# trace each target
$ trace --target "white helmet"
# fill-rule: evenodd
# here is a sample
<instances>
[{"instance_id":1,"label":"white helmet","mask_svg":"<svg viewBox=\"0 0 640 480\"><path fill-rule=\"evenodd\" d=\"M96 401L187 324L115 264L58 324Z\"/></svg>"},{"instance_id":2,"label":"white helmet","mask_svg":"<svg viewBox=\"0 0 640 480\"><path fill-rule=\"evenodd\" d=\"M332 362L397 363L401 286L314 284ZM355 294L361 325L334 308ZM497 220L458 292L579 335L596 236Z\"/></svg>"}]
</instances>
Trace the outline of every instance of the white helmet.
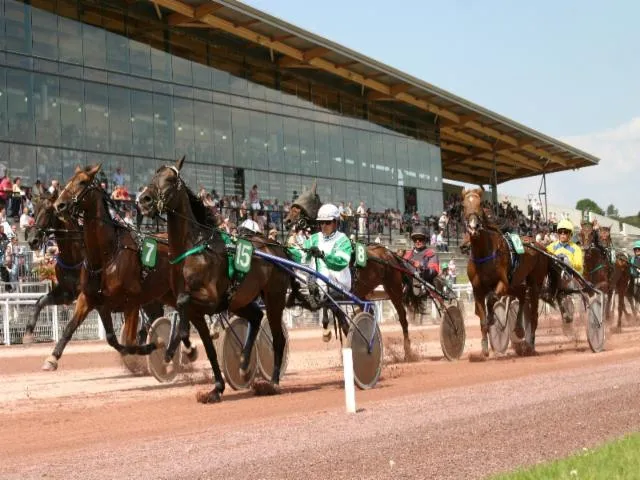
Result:
<instances>
[{"instance_id":1,"label":"white helmet","mask_svg":"<svg viewBox=\"0 0 640 480\"><path fill-rule=\"evenodd\" d=\"M255 233L261 234L263 232L262 231L258 223L251 219L246 219L240 226L240 227L251 231Z\"/></svg>"},{"instance_id":2,"label":"white helmet","mask_svg":"<svg viewBox=\"0 0 640 480\"><path fill-rule=\"evenodd\" d=\"M340 216L338 208L332 204L324 204L318 211L316 221L324 221L337 220Z\"/></svg>"}]
</instances>

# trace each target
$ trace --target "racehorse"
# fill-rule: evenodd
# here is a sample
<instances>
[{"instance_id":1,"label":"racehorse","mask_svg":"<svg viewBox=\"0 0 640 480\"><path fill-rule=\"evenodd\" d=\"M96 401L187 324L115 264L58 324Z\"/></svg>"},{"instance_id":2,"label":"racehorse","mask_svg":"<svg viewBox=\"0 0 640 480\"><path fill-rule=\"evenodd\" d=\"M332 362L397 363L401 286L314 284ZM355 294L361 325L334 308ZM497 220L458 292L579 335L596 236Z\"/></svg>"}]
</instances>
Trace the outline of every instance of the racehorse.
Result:
<instances>
[{"instance_id":1,"label":"racehorse","mask_svg":"<svg viewBox=\"0 0 640 480\"><path fill-rule=\"evenodd\" d=\"M52 290L38 299L33 316L28 321L23 338L23 344L31 344L34 340L34 330L38 320L40 311L46 306L55 305L69 305L78 297L80 285L80 274L85 256L82 228L70 217L56 215L53 204L57 198L57 192L53 194L45 192L34 206L35 210L35 223L27 232L27 242L32 250L36 251L40 249L48 233L55 234L58 251L55 262L56 283ZM161 316L165 313L162 304L154 301L141 307L148 317L152 320ZM57 363L50 359L43 364L45 369L49 370L57 368ZM144 341L142 335L146 333L145 329L140 329L138 343ZM73 335L75 330L69 333Z\"/></svg>"},{"instance_id":2,"label":"racehorse","mask_svg":"<svg viewBox=\"0 0 640 480\"><path fill-rule=\"evenodd\" d=\"M150 183L140 195L139 205L144 215L166 212L169 238L169 251L172 265L169 275L171 287L177 299L177 308L180 318L178 331L181 336L188 335L189 321L195 326L199 333L210 361L215 379L214 389L203 396L198 395L198 400L204 403L220 401L225 385L204 315L229 310L248 320L250 325L248 337L243 349L240 361L240 373L245 376L263 315L255 300L260 295L264 303L273 337L274 357L274 369L269 393L279 393L280 372L286 340L282 328L282 316L290 281L290 274L276 265L252 255L250 270L236 287L229 277L227 247L212 214L187 186L180 174L185 157L181 157L174 166L164 166L158 169ZM247 237L255 248L272 255L286 258L284 249L280 244L268 241L258 236ZM177 347L178 335L170 340L164 360L169 361Z\"/></svg>"},{"instance_id":3,"label":"racehorse","mask_svg":"<svg viewBox=\"0 0 640 480\"><path fill-rule=\"evenodd\" d=\"M526 351L535 352L535 334L538 322L538 307L541 287L549 269L549 261L547 257L525 246L524 254L513 253L515 262L512 266L512 255L507 241L494 222L490 219L482 205L483 188L468 190L463 188L462 192L463 204L463 215L469 237L471 254L467 266L467 273L473 290L476 314L479 317L482 335L482 358L489 357L488 333L490 324L493 320L493 306L500 296L508 295L518 298L519 302L518 320L511 340L524 341L525 334L523 320L524 307L528 309L531 326L531 341Z\"/></svg>"},{"instance_id":4,"label":"racehorse","mask_svg":"<svg viewBox=\"0 0 640 480\"><path fill-rule=\"evenodd\" d=\"M609 253L611 245L610 227L600 226L596 231L591 223L583 223L580 234L584 253L584 268L585 278L606 294L606 303L605 307L606 319L610 321L613 295L617 293L618 301L618 316L616 329L621 329L622 314L628 316L624 300L628 295L631 279L629 262L625 254L616 254L615 260L611 258ZM634 316L636 314L634 302L629 299Z\"/></svg>"},{"instance_id":5,"label":"racehorse","mask_svg":"<svg viewBox=\"0 0 640 480\"><path fill-rule=\"evenodd\" d=\"M137 345L136 337L140 307L157 299L165 305L175 306L176 302L167 281L169 269L168 246L159 241L157 245L156 265L146 270L144 277L139 247L132 231L116 222L110 217L107 194L97 185L96 176L102 165L83 168L77 167L73 176L52 204L58 215L68 214L75 217L82 215L85 256L80 274L80 290L72 318L47 362L56 364L72 334L85 319L89 312L94 308L99 311L106 333L107 342L120 353L146 355L158 348L157 344ZM120 345L114 332L111 312L123 312L126 345ZM189 360L194 361L198 352L187 337L184 342Z\"/></svg>"},{"instance_id":6,"label":"racehorse","mask_svg":"<svg viewBox=\"0 0 640 480\"><path fill-rule=\"evenodd\" d=\"M382 284L385 292L396 309L403 333L405 358L408 361L411 357L411 347L408 329L407 313L404 302L406 291L407 295L406 300L412 303L414 307L418 309L418 300L412 293L412 288L405 289L404 285L410 282L406 273L406 265L397 255L387 249L384 245L376 244L368 244L367 249L368 258L374 261L368 261L365 267L357 268L353 282L352 293L359 298L368 298L374 291L377 286ZM314 181L311 188L299 196L291 205L289 213L284 221L285 226L289 228L295 224L300 228L315 225L318 211L322 203L316 192L316 182Z\"/></svg>"}]
</instances>

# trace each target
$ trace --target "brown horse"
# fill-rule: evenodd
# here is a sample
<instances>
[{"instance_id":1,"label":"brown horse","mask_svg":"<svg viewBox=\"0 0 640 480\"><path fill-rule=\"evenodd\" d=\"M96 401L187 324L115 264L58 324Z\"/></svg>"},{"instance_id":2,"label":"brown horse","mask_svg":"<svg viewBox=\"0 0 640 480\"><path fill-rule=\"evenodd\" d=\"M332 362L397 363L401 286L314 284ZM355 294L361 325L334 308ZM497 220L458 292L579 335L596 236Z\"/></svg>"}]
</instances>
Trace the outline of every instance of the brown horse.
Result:
<instances>
[{"instance_id":1,"label":"brown horse","mask_svg":"<svg viewBox=\"0 0 640 480\"><path fill-rule=\"evenodd\" d=\"M611 320L613 299L613 295L617 293L618 303L618 315L616 329L621 330L622 314L629 316L625 306L625 297L627 297L631 280L629 260L624 254L617 254L613 260L610 254L612 246L610 232L610 227L601 226L596 230L591 223L582 223L581 237L584 253L584 266L585 278L606 294L606 301L605 310L607 320ZM630 302L634 315L636 314L634 303Z\"/></svg>"},{"instance_id":2,"label":"brown horse","mask_svg":"<svg viewBox=\"0 0 640 480\"><path fill-rule=\"evenodd\" d=\"M286 340L282 328L282 316L290 280L289 274L274 264L256 256L252 256L250 270L236 288L228 275L228 254L227 247L208 208L191 192L180 175L184 160L183 156L174 166L163 166L156 173L150 183L140 195L139 204L143 213L147 215L166 212L169 237L169 250L172 265L169 276L171 287L177 299L177 309L180 317L179 332L182 337L188 335L189 321L195 326L199 333L210 361L215 379L214 390L197 399L205 403L220 401L225 385L204 316L225 310L229 310L248 320L250 325L248 337L240 359L240 371L243 376L248 368L253 345L256 339L263 314L255 301L258 296L262 297L273 336L274 366L270 393L278 393L281 367ZM283 247L257 236L249 237L255 248L272 255L287 258ZM174 335L167 349L165 360L169 361L177 347L178 338Z\"/></svg>"},{"instance_id":3,"label":"brown horse","mask_svg":"<svg viewBox=\"0 0 640 480\"><path fill-rule=\"evenodd\" d=\"M176 303L167 280L169 268L168 246L159 241L157 245L157 259L155 267L149 269L144 277L139 247L132 231L112 220L109 212L107 194L97 185L96 176L102 165L96 165L82 169L78 167L72 177L53 204L57 214L81 215L84 223L83 228L85 256L80 274L80 290L75 307L73 317L65 329L63 337L58 343L48 361L55 365L72 334L84 320L90 311L95 308L99 311L106 333L107 342L120 353L145 355L158 348L156 344L136 345L136 338L139 310L141 306L156 300L173 307ZM120 345L115 335L110 312L123 312L126 345ZM195 360L197 351L186 338L185 343L189 360Z\"/></svg>"},{"instance_id":4,"label":"brown horse","mask_svg":"<svg viewBox=\"0 0 640 480\"><path fill-rule=\"evenodd\" d=\"M409 300L417 306L415 297L411 296L412 288L405 289L404 285L412 283L402 271L406 270L406 266L399 257L384 246L379 244L369 244L367 248L368 257L375 261L369 261L364 268L357 268L351 292L360 299L373 299L374 290L381 284L397 312L403 333L405 358L408 361L411 357L411 347L408 328L407 313L404 302L405 291L409 293ZM322 203L316 192L316 183L314 182L311 188L302 194L292 203L289 214L284 221L285 226L290 227L296 225L300 228L315 225L315 219Z\"/></svg>"},{"instance_id":5,"label":"brown horse","mask_svg":"<svg viewBox=\"0 0 640 480\"><path fill-rule=\"evenodd\" d=\"M57 282L52 290L38 299L33 316L28 321L23 338L23 344L31 344L34 340L34 330L38 320L40 311L46 306L55 305L70 305L77 297L80 290L80 273L85 258L84 237L83 231L76 221L66 216L57 216L53 205L57 197L57 193L53 194L45 193L35 205L35 224L27 231L27 241L31 249L35 251L40 249L47 235L53 233L58 247L58 254L56 258L55 270ZM154 301L141 307L150 320L163 316L164 312L162 304ZM50 359L43 364L45 369L49 370L57 368L57 362ZM141 328L138 335L138 343L142 343L146 337L146 328ZM74 331L68 332L73 336Z\"/></svg>"},{"instance_id":6,"label":"brown horse","mask_svg":"<svg viewBox=\"0 0 640 480\"><path fill-rule=\"evenodd\" d=\"M482 206L482 189L462 189L463 215L469 237L471 254L467 266L467 271L474 295L475 311L480 319L482 338L482 353L484 358L489 356L488 332L493 316L493 307L499 297L507 295L518 298L519 302L518 320L514 330L515 340L525 341L525 331L523 321L524 308L528 308L528 317L531 323L531 342L528 347L535 352L535 334L538 322L538 307L540 290L549 268L547 257L525 246L525 254L514 254L516 262L512 266L510 247L502 233L488 216Z\"/></svg>"}]
</instances>

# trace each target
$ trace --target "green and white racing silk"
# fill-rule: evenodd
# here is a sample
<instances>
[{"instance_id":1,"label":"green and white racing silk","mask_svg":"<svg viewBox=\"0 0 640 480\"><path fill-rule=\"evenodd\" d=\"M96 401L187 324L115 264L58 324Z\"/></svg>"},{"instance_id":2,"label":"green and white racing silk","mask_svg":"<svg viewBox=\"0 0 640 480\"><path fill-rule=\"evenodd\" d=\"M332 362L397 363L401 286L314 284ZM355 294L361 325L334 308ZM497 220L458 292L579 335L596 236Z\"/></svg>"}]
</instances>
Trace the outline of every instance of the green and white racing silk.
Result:
<instances>
[{"instance_id":1,"label":"green and white racing silk","mask_svg":"<svg viewBox=\"0 0 640 480\"><path fill-rule=\"evenodd\" d=\"M324 258L316 258L296 247L289 248L289 251L294 260L300 263L306 264L311 268L328 277L343 287L347 291L351 291L351 277L349 265L352 254L352 244L348 237L342 232L337 231L326 237L320 232L314 234L304 242L303 248L306 249L316 246L325 254Z\"/></svg>"}]
</instances>

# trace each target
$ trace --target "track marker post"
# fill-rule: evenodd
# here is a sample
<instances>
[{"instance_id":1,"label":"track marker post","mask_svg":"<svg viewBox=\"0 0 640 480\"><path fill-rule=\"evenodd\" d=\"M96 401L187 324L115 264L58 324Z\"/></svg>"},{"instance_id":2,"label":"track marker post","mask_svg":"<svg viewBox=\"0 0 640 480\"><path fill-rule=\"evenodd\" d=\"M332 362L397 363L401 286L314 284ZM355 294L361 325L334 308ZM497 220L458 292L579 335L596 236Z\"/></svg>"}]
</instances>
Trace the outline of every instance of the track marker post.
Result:
<instances>
[{"instance_id":1,"label":"track marker post","mask_svg":"<svg viewBox=\"0 0 640 480\"><path fill-rule=\"evenodd\" d=\"M342 351L344 376L346 409L347 413L356 413L355 390L354 372L352 350L351 348L343 348Z\"/></svg>"}]
</instances>

